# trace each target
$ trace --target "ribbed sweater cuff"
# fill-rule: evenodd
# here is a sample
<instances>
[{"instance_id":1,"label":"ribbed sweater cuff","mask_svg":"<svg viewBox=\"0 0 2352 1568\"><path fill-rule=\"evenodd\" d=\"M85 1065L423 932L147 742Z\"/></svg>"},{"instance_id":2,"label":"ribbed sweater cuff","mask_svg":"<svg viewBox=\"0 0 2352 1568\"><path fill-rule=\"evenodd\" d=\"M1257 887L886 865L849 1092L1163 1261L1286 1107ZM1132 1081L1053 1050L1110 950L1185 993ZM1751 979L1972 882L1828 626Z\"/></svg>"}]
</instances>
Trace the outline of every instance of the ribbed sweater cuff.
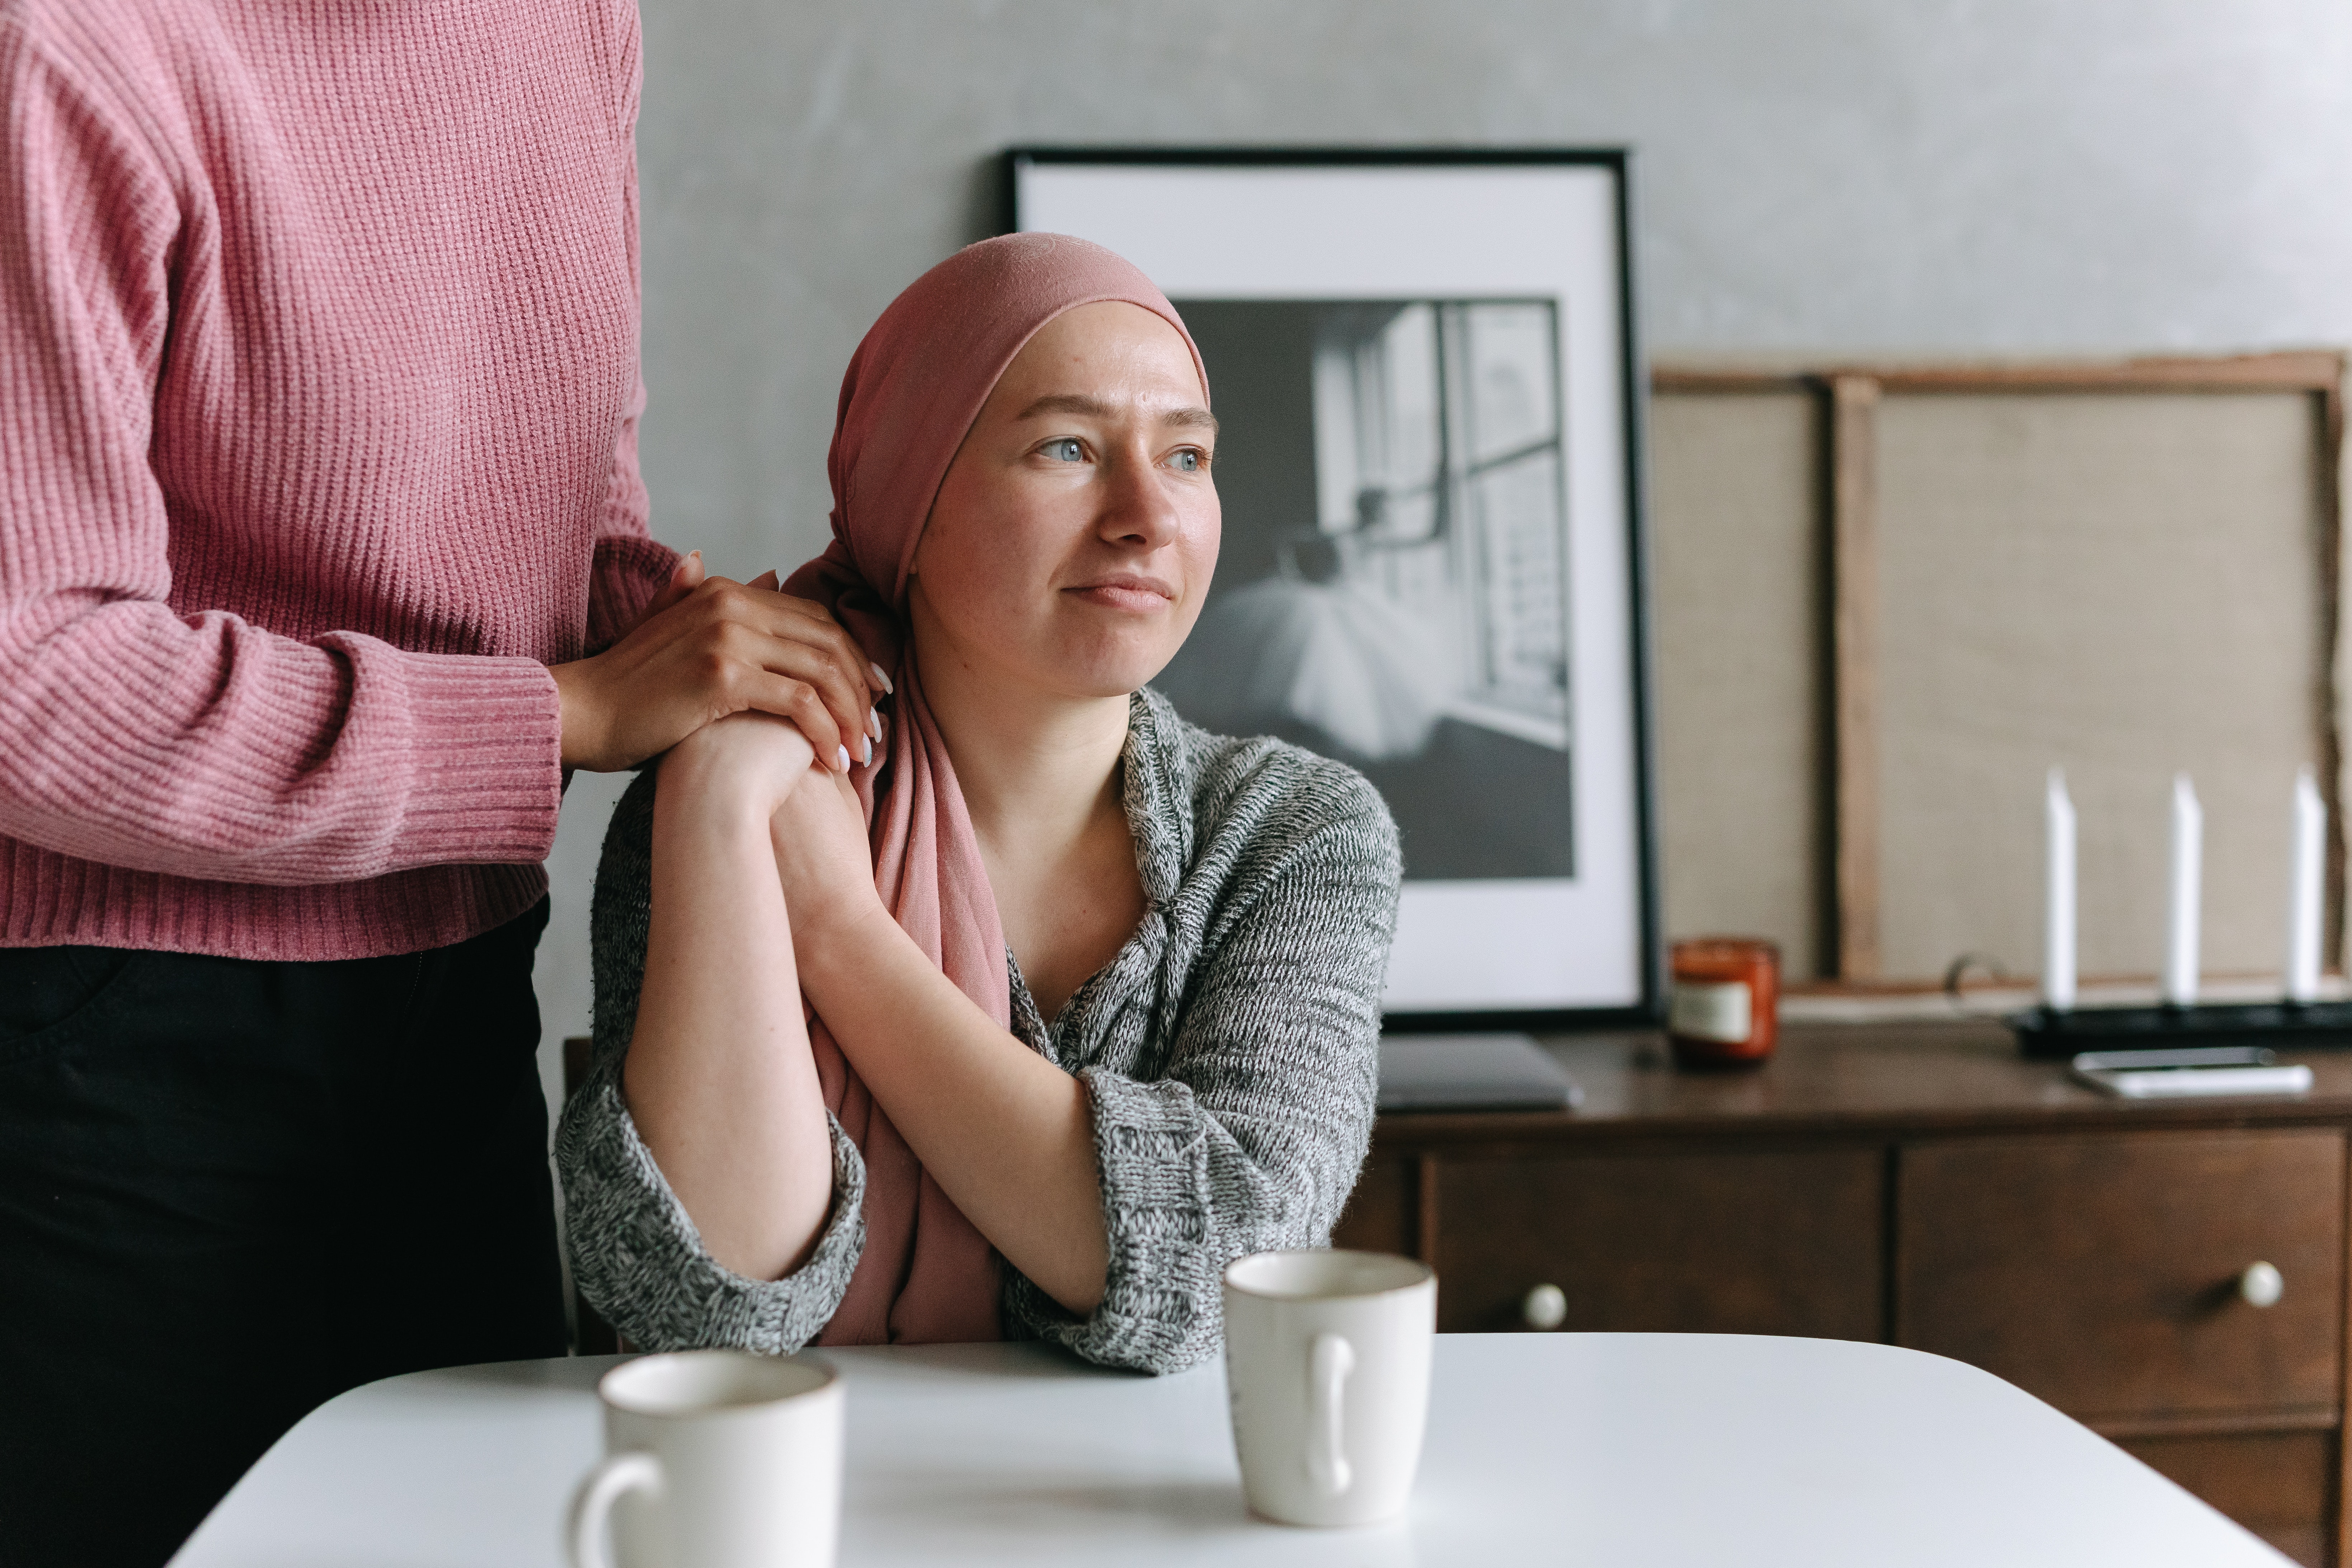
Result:
<instances>
[{"instance_id":1,"label":"ribbed sweater cuff","mask_svg":"<svg viewBox=\"0 0 2352 1568\"><path fill-rule=\"evenodd\" d=\"M545 859L552 846L562 794L561 703L548 668L525 658L410 655L404 658L415 784L399 837L404 858L415 863L537 863Z\"/></svg>"},{"instance_id":2,"label":"ribbed sweater cuff","mask_svg":"<svg viewBox=\"0 0 2352 1568\"><path fill-rule=\"evenodd\" d=\"M643 1348L657 1351L723 1346L768 1354L791 1354L819 1337L837 1310L863 1252L866 1171L860 1152L828 1111L835 1193L832 1213L807 1261L780 1280L759 1280L735 1273L714 1258L635 1126L618 1089L623 1058L616 1055L602 1064L565 1108L556 1138L556 1155L565 1195L565 1234L575 1278L583 1294L613 1325Z\"/></svg>"},{"instance_id":3,"label":"ribbed sweater cuff","mask_svg":"<svg viewBox=\"0 0 2352 1568\"><path fill-rule=\"evenodd\" d=\"M1105 1291L1091 1317L1075 1321L1024 1279L1012 1304L1032 1330L1099 1363L1160 1373L1182 1370L1215 1350L1218 1276L1225 1260L1216 1239L1202 1112L1187 1088L1170 1082L1143 1083L1096 1066L1080 1072L1090 1100L1108 1245Z\"/></svg>"}]
</instances>

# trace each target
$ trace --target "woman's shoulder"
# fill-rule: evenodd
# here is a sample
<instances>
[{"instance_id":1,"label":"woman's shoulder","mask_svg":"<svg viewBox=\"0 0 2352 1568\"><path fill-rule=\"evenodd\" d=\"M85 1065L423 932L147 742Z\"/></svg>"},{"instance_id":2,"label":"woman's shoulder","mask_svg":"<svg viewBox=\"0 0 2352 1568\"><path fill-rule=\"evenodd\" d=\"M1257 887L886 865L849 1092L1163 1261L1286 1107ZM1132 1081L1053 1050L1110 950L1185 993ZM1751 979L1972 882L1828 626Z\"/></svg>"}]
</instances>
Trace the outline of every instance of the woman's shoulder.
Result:
<instances>
[{"instance_id":1,"label":"woman's shoulder","mask_svg":"<svg viewBox=\"0 0 2352 1568\"><path fill-rule=\"evenodd\" d=\"M1279 852L1318 838L1385 859L1397 859L1397 829L1382 795L1364 775L1348 765L1275 737L1232 737L1209 731L1181 718L1165 698L1147 689L1141 694L1171 791L1189 805L1198 855L1216 845L1242 843L1259 852Z\"/></svg>"}]
</instances>

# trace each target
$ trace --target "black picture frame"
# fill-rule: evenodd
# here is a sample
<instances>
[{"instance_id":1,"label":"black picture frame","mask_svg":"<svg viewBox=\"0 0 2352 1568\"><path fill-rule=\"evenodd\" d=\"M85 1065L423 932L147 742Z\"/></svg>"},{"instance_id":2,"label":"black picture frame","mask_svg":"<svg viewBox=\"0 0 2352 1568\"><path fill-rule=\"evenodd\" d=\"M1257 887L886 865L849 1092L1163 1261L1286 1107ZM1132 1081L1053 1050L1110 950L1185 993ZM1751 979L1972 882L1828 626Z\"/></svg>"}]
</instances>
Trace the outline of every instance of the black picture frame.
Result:
<instances>
[{"instance_id":1,"label":"black picture frame","mask_svg":"<svg viewBox=\"0 0 2352 1568\"><path fill-rule=\"evenodd\" d=\"M1647 380L1639 327L1633 153L1627 147L1428 147L1024 145L1007 149L997 161L1000 232L1025 227L1024 194L1039 176L1071 171L1325 171L1572 170L1596 172L1608 180L1615 298L1617 420L1622 435L1623 638L1629 785L1632 973L1620 993L1587 1004L1572 998L1544 1005L1391 1005L1383 1026L1396 1033L1507 1029L1538 1032L1654 1027L1663 1020L1665 986L1661 924L1647 511L1646 428ZM1097 234L1083 237L1105 238L1153 272L1152 258ZM1564 433L1559 437L1562 468L1572 459ZM1186 293L1181 283L1167 289L1181 306ZM1330 298L1357 297L1336 288Z\"/></svg>"}]
</instances>

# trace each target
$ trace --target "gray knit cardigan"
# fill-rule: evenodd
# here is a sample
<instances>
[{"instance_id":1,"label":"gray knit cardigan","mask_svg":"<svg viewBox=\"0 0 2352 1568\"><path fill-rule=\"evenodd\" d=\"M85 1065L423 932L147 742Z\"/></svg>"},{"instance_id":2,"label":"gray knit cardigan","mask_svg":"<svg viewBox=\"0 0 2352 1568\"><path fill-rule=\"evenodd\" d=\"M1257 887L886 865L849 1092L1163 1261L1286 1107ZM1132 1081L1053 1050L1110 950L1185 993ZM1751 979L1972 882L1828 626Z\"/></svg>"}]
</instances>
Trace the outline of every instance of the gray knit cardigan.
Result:
<instances>
[{"instance_id":1,"label":"gray knit cardigan","mask_svg":"<svg viewBox=\"0 0 2352 1568\"><path fill-rule=\"evenodd\" d=\"M1079 1319L1007 1266L1000 1314L1007 1336L1052 1340L1098 1363L1164 1373L1197 1363L1219 1346L1223 1266L1254 1250L1324 1245L1359 1173L1373 1116L1381 993L1399 897L1401 860L1395 826L1379 794L1352 770L1278 741L1218 738L1181 721L1161 697L1137 692L1122 762L1123 798L1149 906L1134 935L1048 1025L1009 955L1014 1034L1083 1081L1088 1091L1109 1244L1105 1295L1092 1315ZM786 1353L816 1338L840 1302L863 1245L864 1164L834 1124L835 1211L807 1263L775 1282L740 1277L714 1261L636 1132L620 1091L620 1069L634 1029L648 928L653 773L626 791L606 837L593 909L594 1068L564 1112L557 1144L572 1268L587 1299L630 1340L653 1350L717 1345Z\"/></svg>"}]
</instances>

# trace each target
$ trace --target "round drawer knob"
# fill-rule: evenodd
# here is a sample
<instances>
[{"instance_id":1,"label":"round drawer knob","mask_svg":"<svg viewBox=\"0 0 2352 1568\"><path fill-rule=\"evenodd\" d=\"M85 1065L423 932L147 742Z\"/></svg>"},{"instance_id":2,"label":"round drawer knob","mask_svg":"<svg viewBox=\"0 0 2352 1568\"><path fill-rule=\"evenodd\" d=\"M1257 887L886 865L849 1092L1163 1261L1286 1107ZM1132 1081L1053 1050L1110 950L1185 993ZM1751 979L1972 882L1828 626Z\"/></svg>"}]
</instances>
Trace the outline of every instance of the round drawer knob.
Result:
<instances>
[{"instance_id":1,"label":"round drawer knob","mask_svg":"<svg viewBox=\"0 0 2352 1568\"><path fill-rule=\"evenodd\" d=\"M2257 1261L2249 1265L2239 1277L2238 1290L2242 1300L2255 1308L2268 1308L2279 1301L2284 1294L2284 1281L2280 1271L2268 1261Z\"/></svg>"},{"instance_id":2,"label":"round drawer knob","mask_svg":"<svg viewBox=\"0 0 2352 1568\"><path fill-rule=\"evenodd\" d=\"M1528 1328L1542 1331L1556 1329L1564 1321L1567 1314L1567 1304L1564 1293L1558 1286L1543 1282L1528 1290L1521 1303L1521 1318Z\"/></svg>"}]
</instances>

